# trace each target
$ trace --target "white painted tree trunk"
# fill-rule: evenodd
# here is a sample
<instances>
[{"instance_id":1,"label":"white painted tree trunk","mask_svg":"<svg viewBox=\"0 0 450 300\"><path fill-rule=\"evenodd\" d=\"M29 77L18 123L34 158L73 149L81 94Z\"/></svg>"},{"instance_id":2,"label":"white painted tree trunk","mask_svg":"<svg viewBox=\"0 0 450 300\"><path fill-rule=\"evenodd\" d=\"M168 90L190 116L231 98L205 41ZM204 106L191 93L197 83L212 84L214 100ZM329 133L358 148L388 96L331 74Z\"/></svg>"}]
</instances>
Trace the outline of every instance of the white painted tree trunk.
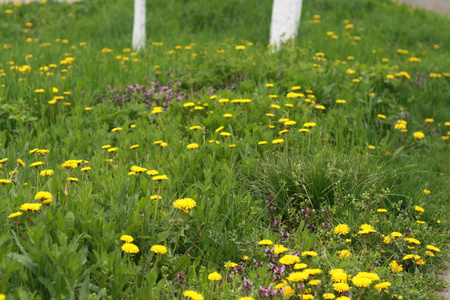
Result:
<instances>
[{"instance_id":1,"label":"white painted tree trunk","mask_svg":"<svg viewBox=\"0 0 450 300\"><path fill-rule=\"evenodd\" d=\"M146 0L134 0L134 22L133 29L132 46L135 51L139 51L145 47L146 35Z\"/></svg>"},{"instance_id":2,"label":"white painted tree trunk","mask_svg":"<svg viewBox=\"0 0 450 300\"><path fill-rule=\"evenodd\" d=\"M302 0L274 0L272 14L271 26L270 35L270 44L275 46L276 48L280 48L281 44L286 41L296 36L300 22L301 13L302 5Z\"/></svg>"}]
</instances>

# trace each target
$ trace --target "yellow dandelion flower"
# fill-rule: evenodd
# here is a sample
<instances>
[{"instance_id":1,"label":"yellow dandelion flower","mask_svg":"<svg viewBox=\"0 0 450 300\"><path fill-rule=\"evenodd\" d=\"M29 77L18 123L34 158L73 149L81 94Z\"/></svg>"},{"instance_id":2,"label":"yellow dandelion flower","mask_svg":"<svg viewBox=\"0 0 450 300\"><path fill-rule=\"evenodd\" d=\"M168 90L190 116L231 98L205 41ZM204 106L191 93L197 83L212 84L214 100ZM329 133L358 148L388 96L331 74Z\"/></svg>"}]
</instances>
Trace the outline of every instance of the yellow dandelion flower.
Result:
<instances>
[{"instance_id":1,"label":"yellow dandelion flower","mask_svg":"<svg viewBox=\"0 0 450 300\"><path fill-rule=\"evenodd\" d=\"M283 264L284 265L290 265L295 263L300 262L300 258L298 256L292 255L285 255L279 259L279 263Z\"/></svg>"},{"instance_id":2,"label":"yellow dandelion flower","mask_svg":"<svg viewBox=\"0 0 450 300\"><path fill-rule=\"evenodd\" d=\"M391 283L389 282L381 282L383 283L379 283L374 286L378 291L379 292L385 291L390 285L391 287Z\"/></svg>"},{"instance_id":3,"label":"yellow dandelion flower","mask_svg":"<svg viewBox=\"0 0 450 300\"><path fill-rule=\"evenodd\" d=\"M285 286L283 291L283 295L287 296L288 297L292 296L295 292L295 291L292 287L288 286Z\"/></svg>"},{"instance_id":4,"label":"yellow dandelion flower","mask_svg":"<svg viewBox=\"0 0 450 300\"><path fill-rule=\"evenodd\" d=\"M190 298L192 300L204 300L204 296L192 290L187 290L183 292L183 296L186 297Z\"/></svg>"},{"instance_id":5,"label":"yellow dandelion flower","mask_svg":"<svg viewBox=\"0 0 450 300\"><path fill-rule=\"evenodd\" d=\"M150 248L150 252L151 251L159 255L163 255L167 253L168 251L168 250L165 246L161 245L154 245Z\"/></svg>"},{"instance_id":6,"label":"yellow dandelion flower","mask_svg":"<svg viewBox=\"0 0 450 300\"><path fill-rule=\"evenodd\" d=\"M334 233L338 235L346 235L350 230L349 226L345 224L341 224L337 225L334 229Z\"/></svg>"},{"instance_id":7,"label":"yellow dandelion flower","mask_svg":"<svg viewBox=\"0 0 450 300\"><path fill-rule=\"evenodd\" d=\"M402 265L398 264L394 259L390 264L390 267L393 272L397 273L403 271L403 269Z\"/></svg>"},{"instance_id":8,"label":"yellow dandelion flower","mask_svg":"<svg viewBox=\"0 0 450 300\"><path fill-rule=\"evenodd\" d=\"M35 200L39 200L43 202L44 204L48 204L52 202L52 196L50 192L42 191L38 192L37 193L35 196Z\"/></svg>"},{"instance_id":9,"label":"yellow dandelion flower","mask_svg":"<svg viewBox=\"0 0 450 300\"><path fill-rule=\"evenodd\" d=\"M168 180L168 176L166 175L156 175L158 176L153 176L152 179L153 181L157 181Z\"/></svg>"},{"instance_id":10,"label":"yellow dandelion flower","mask_svg":"<svg viewBox=\"0 0 450 300\"><path fill-rule=\"evenodd\" d=\"M417 213L418 212L419 215L421 215L425 212L424 208L423 208L419 206L415 206L414 209Z\"/></svg>"},{"instance_id":11,"label":"yellow dandelion flower","mask_svg":"<svg viewBox=\"0 0 450 300\"><path fill-rule=\"evenodd\" d=\"M218 281L222 280L222 276L218 273L217 272L212 272L214 273L210 273L208 276L208 279L211 281Z\"/></svg>"},{"instance_id":12,"label":"yellow dandelion flower","mask_svg":"<svg viewBox=\"0 0 450 300\"><path fill-rule=\"evenodd\" d=\"M36 211L40 209L42 205L41 203L23 203L19 208L20 210L29 211Z\"/></svg>"},{"instance_id":13,"label":"yellow dandelion flower","mask_svg":"<svg viewBox=\"0 0 450 300\"><path fill-rule=\"evenodd\" d=\"M270 240L268 239L264 239L260 241L257 243L260 245L271 245L274 243Z\"/></svg>"},{"instance_id":14,"label":"yellow dandelion flower","mask_svg":"<svg viewBox=\"0 0 450 300\"><path fill-rule=\"evenodd\" d=\"M376 231L373 226L372 226L368 224L364 224L360 226L361 230L357 233L360 234L366 234L374 232L376 232Z\"/></svg>"},{"instance_id":15,"label":"yellow dandelion flower","mask_svg":"<svg viewBox=\"0 0 450 300\"><path fill-rule=\"evenodd\" d=\"M139 252L139 248L135 244L129 243L125 243L121 248L123 252L129 253L130 254L134 254Z\"/></svg>"},{"instance_id":16,"label":"yellow dandelion flower","mask_svg":"<svg viewBox=\"0 0 450 300\"><path fill-rule=\"evenodd\" d=\"M187 149L194 149L199 148L199 145L196 143L192 143L188 145L187 144Z\"/></svg>"},{"instance_id":17,"label":"yellow dandelion flower","mask_svg":"<svg viewBox=\"0 0 450 300\"><path fill-rule=\"evenodd\" d=\"M301 256L318 256L318 254L316 252L312 251L305 251L301 253Z\"/></svg>"},{"instance_id":18,"label":"yellow dandelion flower","mask_svg":"<svg viewBox=\"0 0 450 300\"><path fill-rule=\"evenodd\" d=\"M350 288L348 284L344 282L337 282L332 285L333 289L339 293L343 293L342 292L350 290Z\"/></svg>"},{"instance_id":19,"label":"yellow dandelion flower","mask_svg":"<svg viewBox=\"0 0 450 300\"><path fill-rule=\"evenodd\" d=\"M436 247L431 245L427 245L426 248L433 251L437 252L441 252L441 251L440 249Z\"/></svg>"},{"instance_id":20,"label":"yellow dandelion flower","mask_svg":"<svg viewBox=\"0 0 450 300\"><path fill-rule=\"evenodd\" d=\"M150 170L145 173L152 176L158 175L158 171L154 170Z\"/></svg>"},{"instance_id":21,"label":"yellow dandelion flower","mask_svg":"<svg viewBox=\"0 0 450 300\"><path fill-rule=\"evenodd\" d=\"M7 217L10 218L15 218L23 214L22 212L16 212L11 214Z\"/></svg>"},{"instance_id":22,"label":"yellow dandelion flower","mask_svg":"<svg viewBox=\"0 0 450 300\"><path fill-rule=\"evenodd\" d=\"M415 261L417 265L421 266L425 264L426 263L423 259L419 259Z\"/></svg>"},{"instance_id":23,"label":"yellow dandelion flower","mask_svg":"<svg viewBox=\"0 0 450 300\"><path fill-rule=\"evenodd\" d=\"M370 285L373 281L368 278L363 277L359 276L356 276L352 278L352 280L353 284L358 287L366 287Z\"/></svg>"},{"instance_id":24,"label":"yellow dandelion flower","mask_svg":"<svg viewBox=\"0 0 450 300\"><path fill-rule=\"evenodd\" d=\"M304 263L298 263L300 264L295 264L294 267L295 270L300 270L304 269L308 267L308 265Z\"/></svg>"},{"instance_id":25,"label":"yellow dandelion flower","mask_svg":"<svg viewBox=\"0 0 450 300\"><path fill-rule=\"evenodd\" d=\"M224 267L227 268L233 268L237 266L238 264L233 262L229 262L225 264Z\"/></svg>"},{"instance_id":26,"label":"yellow dandelion flower","mask_svg":"<svg viewBox=\"0 0 450 300\"><path fill-rule=\"evenodd\" d=\"M26 166L24 162L23 162L19 157L16 161L20 166L25 167Z\"/></svg>"},{"instance_id":27,"label":"yellow dandelion flower","mask_svg":"<svg viewBox=\"0 0 450 300\"><path fill-rule=\"evenodd\" d=\"M414 138L419 139L423 139L425 136L423 132L414 132L413 135Z\"/></svg>"},{"instance_id":28,"label":"yellow dandelion flower","mask_svg":"<svg viewBox=\"0 0 450 300\"><path fill-rule=\"evenodd\" d=\"M44 170L40 171L40 176L49 176L54 174L54 170L48 169L46 170Z\"/></svg>"},{"instance_id":29,"label":"yellow dandelion flower","mask_svg":"<svg viewBox=\"0 0 450 300\"><path fill-rule=\"evenodd\" d=\"M120 241L121 240L127 243L131 243L135 240L134 239L132 236L128 235L123 235L120 237Z\"/></svg>"},{"instance_id":30,"label":"yellow dandelion flower","mask_svg":"<svg viewBox=\"0 0 450 300\"><path fill-rule=\"evenodd\" d=\"M272 144L279 144L284 143L284 140L282 139L274 139L272 142Z\"/></svg>"},{"instance_id":31,"label":"yellow dandelion flower","mask_svg":"<svg viewBox=\"0 0 450 300\"><path fill-rule=\"evenodd\" d=\"M191 198L181 198L183 199L179 199L173 202L173 206L185 212L186 213L188 213L190 209L194 208L196 205L196 201Z\"/></svg>"},{"instance_id":32,"label":"yellow dandelion flower","mask_svg":"<svg viewBox=\"0 0 450 300\"><path fill-rule=\"evenodd\" d=\"M35 162L29 165L29 167L37 167L44 164L42 161L37 161L39 162Z\"/></svg>"},{"instance_id":33,"label":"yellow dandelion flower","mask_svg":"<svg viewBox=\"0 0 450 300\"><path fill-rule=\"evenodd\" d=\"M350 251L346 250L340 250L342 251L338 251L339 257L340 259L344 259L349 257L353 255L352 254Z\"/></svg>"},{"instance_id":34,"label":"yellow dandelion flower","mask_svg":"<svg viewBox=\"0 0 450 300\"><path fill-rule=\"evenodd\" d=\"M310 280L308 283L309 285L316 286L321 283L321 280L320 280L314 279L316 280Z\"/></svg>"},{"instance_id":35,"label":"yellow dandelion flower","mask_svg":"<svg viewBox=\"0 0 450 300\"><path fill-rule=\"evenodd\" d=\"M274 254L277 255L281 253L283 253L289 250L289 249L285 247L282 245L274 245Z\"/></svg>"},{"instance_id":36,"label":"yellow dandelion flower","mask_svg":"<svg viewBox=\"0 0 450 300\"><path fill-rule=\"evenodd\" d=\"M138 173L142 173L147 171L147 169L142 167L137 166L134 166L130 167L130 170L133 172Z\"/></svg>"},{"instance_id":37,"label":"yellow dandelion flower","mask_svg":"<svg viewBox=\"0 0 450 300\"><path fill-rule=\"evenodd\" d=\"M294 272L290 274L289 275L286 279L286 280L294 282L298 282L307 280L309 276L309 274L308 273L300 272Z\"/></svg>"},{"instance_id":38,"label":"yellow dandelion flower","mask_svg":"<svg viewBox=\"0 0 450 300\"><path fill-rule=\"evenodd\" d=\"M318 125L314 122L307 122L303 124L303 127L310 128L315 127Z\"/></svg>"}]
</instances>

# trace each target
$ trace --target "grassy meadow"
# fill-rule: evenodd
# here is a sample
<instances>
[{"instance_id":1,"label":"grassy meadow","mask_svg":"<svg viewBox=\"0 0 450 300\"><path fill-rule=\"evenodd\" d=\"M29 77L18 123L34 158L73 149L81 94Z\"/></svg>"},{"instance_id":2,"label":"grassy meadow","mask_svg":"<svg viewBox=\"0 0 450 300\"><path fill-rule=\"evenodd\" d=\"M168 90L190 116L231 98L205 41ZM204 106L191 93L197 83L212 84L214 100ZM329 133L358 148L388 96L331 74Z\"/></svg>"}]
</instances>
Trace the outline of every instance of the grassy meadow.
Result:
<instances>
[{"instance_id":1,"label":"grassy meadow","mask_svg":"<svg viewBox=\"0 0 450 300\"><path fill-rule=\"evenodd\" d=\"M0 299L435 299L443 284L436 276L448 264L450 159L450 34L448 17L383 0L322 0L304 1L299 37L275 53L268 44L272 2L252 0L206 1L147 0L147 48L137 54L130 49L134 6L127 0L81 1L70 5L48 1L25 4L0 4L0 222Z\"/></svg>"}]
</instances>

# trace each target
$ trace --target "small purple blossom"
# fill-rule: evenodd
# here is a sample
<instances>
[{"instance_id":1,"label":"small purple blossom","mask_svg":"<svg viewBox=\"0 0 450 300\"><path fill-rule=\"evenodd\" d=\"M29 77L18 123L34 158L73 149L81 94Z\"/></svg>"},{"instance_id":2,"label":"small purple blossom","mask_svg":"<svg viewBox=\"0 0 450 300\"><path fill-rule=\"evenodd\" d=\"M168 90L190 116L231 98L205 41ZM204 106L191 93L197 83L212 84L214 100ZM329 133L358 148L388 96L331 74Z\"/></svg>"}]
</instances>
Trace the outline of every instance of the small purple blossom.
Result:
<instances>
[{"instance_id":1,"label":"small purple blossom","mask_svg":"<svg viewBox=\"0 0 450 300\"><path fill-rule=\"evenodd\" d=\"M268 259L272 259L274 256L274 249L272 248L266 247L265 250L264 256L268 258Z\"/></svg>"},{"instance_id":2,"label":"small purple blossom","mask_svg":"<svg viewBox=\"0 0 450 300\"><path fill-rule=\"evenodd\" d=\"M259 267L264 265L264 262L263 261L259 261L255 259L253 259L254 262L256 267Z\"/></svg>"},{"instance_id":3,"label":"small purple blossom","mask_svg":"<svg viewBox=\"0 0 450 300\"><path fill-rule=\"evenodd\" d=\"M271 298L275 296L276 295L276 291L271 289L271 286L265 287L260 286L258 292L260 298Z\"/></svg>"},{"instance_id":4,"label":"small purple blossom","mask_svg":"<svg viewBox=\"0 0 450 300\"><path fill-rule=\"evenodd\" d=\"M283 241L287 241L289 239L289 235L290 235L289 231L284 232L282 231L280 232L281 240Z\"/></svg>"},{"instance_id":5,"label":"small purple blossom","mask_svg":"<svg viewBox=\"0 0 450 300\"><path fill-rule=\"evenodd\" d=\"M184 273L181 272L177 274L177 281L179 284L183 284L182 283L186 282L186 280L184 276Z\"/></svg>"},{"instance_id":6,"label":"small purple blossom","mask_svg":"<svg viewBox=\"0 0 450 300\"><path fill-rule=\"evenodd\" d=\"M247 293L249 291L253 289L254 289L253 283L254 282L244 277L243 283L242 290Z\"/></svg>"}]
</instances>

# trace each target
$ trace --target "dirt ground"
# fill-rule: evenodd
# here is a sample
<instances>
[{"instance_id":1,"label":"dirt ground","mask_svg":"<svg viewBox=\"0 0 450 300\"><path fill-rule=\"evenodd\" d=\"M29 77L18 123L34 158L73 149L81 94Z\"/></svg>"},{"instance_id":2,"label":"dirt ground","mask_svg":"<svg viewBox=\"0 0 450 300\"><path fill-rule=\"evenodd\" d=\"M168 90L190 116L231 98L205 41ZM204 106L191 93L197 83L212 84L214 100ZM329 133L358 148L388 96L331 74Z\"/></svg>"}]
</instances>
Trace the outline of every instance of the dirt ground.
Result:
<instances>
[{"instance_id":1,"label":"dirt ground","mask_svg":"<svg viewBox=\"0 0 450 300\"><path fill-rule=\"evenodd\" d=\"M450 12L450 0L395 0L398 2L409 4L415 7L418 7L426 9L433 10L441 12L448 13Z\"/></svg>"}]
</instances>

